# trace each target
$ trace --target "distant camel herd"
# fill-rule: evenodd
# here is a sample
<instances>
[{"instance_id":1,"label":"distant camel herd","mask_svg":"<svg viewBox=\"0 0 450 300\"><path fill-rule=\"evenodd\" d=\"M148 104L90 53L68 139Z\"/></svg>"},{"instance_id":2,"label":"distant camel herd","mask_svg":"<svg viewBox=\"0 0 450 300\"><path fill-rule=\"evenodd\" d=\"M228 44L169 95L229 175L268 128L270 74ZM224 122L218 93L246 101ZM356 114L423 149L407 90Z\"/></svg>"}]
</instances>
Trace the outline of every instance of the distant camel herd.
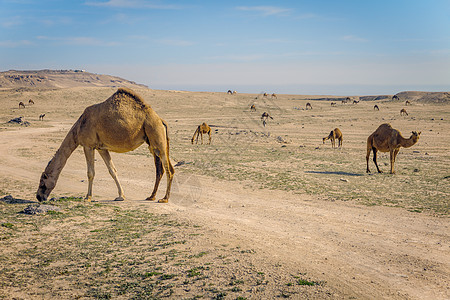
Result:
<instances>
[{"instance_id":1,"label":"distant camel herd","mask_svg":"<svg viewBox=\"0 0 450 300\"><path fill-rule=\"evenodd\" d=\"M23 108L26 108L26 106L24 102L20 101L18 105L19 109L21 108L25 109ZM28 105L33 105L36 103L31 99L28 100ZM45 116L45 114L41 114L39 117L39 120L43 120L43 119Z\"/></svg>"},{"instance_id":2,"label":"distant camel herd","mask_svg":"<svg viewBox=\"0 0 450 300\"><path fill-rule=\"evenodd\" d=\"M110 156L109 151L122 153L134 150L145 142L154 158L156 169L156 179L152 194L145 200L154 200L163 174L167 173L167 184L165 196L157 202L168 203L174 173L174 169L169 159L169 147L168 126L139 95L128 89L120 88L114 94L103 102L87 107L83 113L71 128L66 137L42 174L36 196L39 201L46 201L50 193L55 187L61 172L65 165L68 158L79 145L83 146L87 164L88 190L85 199L91 202L94 173L94 150L99 152L116 184L118 191L118 197L114 200L121 201L125 199L123 191L118 179L116 170ZM390 152L391 167L390 172L394 174L394 162L401 147L410 147L417 143L421 132L413 131L411 137L407 139L402 136L400 132L387 123L381 125L367 138L366 172L370 172L368 161L371 152L373 152L373 160L378 172L383 172L379 169L376 158L378 151L385 152ZM190 143L198 142L199 134L203 145L203 134L208 134L209 138L208 144L211 144L211 128L204 121L195 131ZM338 140L338 148L342 148L343 134L339 128L335 128L329 135L323 138L323 143L330 139L332 148L336 148L336 140ZM274 119L265 111L261 116L264 127L269 118ZM251 107L251 111L257 111L254 103ZM311 103L307 103L307 108L312 109ZM42 114L39 118L43 119L46 114ZM126 122L119 122L119 120L126 120Z\"/></svg>"}]
</instances>

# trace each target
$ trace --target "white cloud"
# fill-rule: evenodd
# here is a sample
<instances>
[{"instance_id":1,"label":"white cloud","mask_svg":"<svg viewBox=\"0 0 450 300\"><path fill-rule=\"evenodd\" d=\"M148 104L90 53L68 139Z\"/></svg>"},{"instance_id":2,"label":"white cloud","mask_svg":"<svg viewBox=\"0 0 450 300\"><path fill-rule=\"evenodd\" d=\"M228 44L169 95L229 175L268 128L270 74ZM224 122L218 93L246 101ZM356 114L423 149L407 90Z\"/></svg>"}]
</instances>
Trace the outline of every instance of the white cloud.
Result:
<instances>
[{"instance_id":1,"label":"white cloud","mask_svg":"<svg viewBox=\"0 0 450 300\"><path fill-rule=\"evenodd\" d=\"M90 37L65 37L63 38L59 37L37 36L36 38L39 40L54 41L58 43L69 45L82 46L117 46L121 43L105 41L96 38Z\"/></svg>"},{"instance_id":2,"label":"white cloud","mask_svg":"<svg viewBox=\"0 0 450 300\"><path fill-rule=\"evenodd\" d=\"M15 41L7 40L5 41L0 41L0 47L9 48L14 48L24 46L29 46L34 44L31 41L27 40L21 40Z\"/></svg>"},{"instance_id":3,"label":"white cloud","mask_svg":"<svg viewBox=\"0 0 450 300\"><path fill-rule=\"evenodd\" d=\"M364 38L362 38L352 35L346 35L341 38L341 40L352 42L368 42L368 40Z\"/></svg>"},{"instance_id":4,"label":"white cloud","mask_svg":"<svg viewBox=\"0 0 450 300\"><path fill-rule=\"evenodd\" d=\"M21 25L24 23L23 18L19 16L14 16L12 17L11 17L4 19L0 22L1 26L6 28L10 28Z\"/></svg>"},{"instance_id":5,"label":"white cloud","mask_svg":"<svg viewBox=\"0 0 450 300\"><path fill-rule=\"evenodd\" d=\"M245 11L251 11L260 13L265 16L276 15L284 15L292 11L289 9L279 7L271 6L240 6L235 8L238 10Z\"/></svg>"},{"instance_id":6,"label":"white cloud","mask_svg":"<svg viewBox=\"0 0 450 300\"><path fill-rule=\"evenodd\" d=\"M191 46L195 44L194 42L184 40L170 39L162 39L156 41L160 44L171 46L177 46L182 47Z\"/></svg>"},{"instance_id":7,"label":"white cloud","mask_svg":"<svg viewBox=\"0 0 450 300\"><path fill-rule=\"evenodd\" d=\"M147 9L181 9L181 6L175 5L170 5L156 4L150 1L140 0L109 0L104 2L92 1L86 1L84 5L93 6L103 7L122 8Z\"/></svg>"}]
</instances>

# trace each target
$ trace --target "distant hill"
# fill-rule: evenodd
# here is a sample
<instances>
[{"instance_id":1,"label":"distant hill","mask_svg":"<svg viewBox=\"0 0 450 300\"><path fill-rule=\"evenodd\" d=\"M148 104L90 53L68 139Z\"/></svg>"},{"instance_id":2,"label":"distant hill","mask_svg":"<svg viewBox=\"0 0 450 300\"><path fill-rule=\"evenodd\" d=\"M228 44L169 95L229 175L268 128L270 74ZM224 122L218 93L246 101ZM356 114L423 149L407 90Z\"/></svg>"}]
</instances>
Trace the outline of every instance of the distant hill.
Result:
<instances>
[{"instance_id":1,"label":"distant hill","mask_svg":"<svg viewBox=\"0 0 450 300\"><path fill-rule=\"evenodd\" d=\"M450 93L448 92L431 92L411 91L406 91L395 94L399 97L400 102L401 101L407 101L405 100L412 101L422 102L435 103L441 103L450 102Z\"/></svg>"},{"instance_id":2,"label":"distant hill","mask_svg":"<svg viewBox=\"0 0 450 300\"><path fill-rule=\"evenodd\" d=\"M84 87L107 87L148 88L147 86L114 76L90 73L83 70L47 70L25 71L10 70L5 72L0 72L0 88L4 89L13 88L61 88Z\"/></svg>"}]
</instances>

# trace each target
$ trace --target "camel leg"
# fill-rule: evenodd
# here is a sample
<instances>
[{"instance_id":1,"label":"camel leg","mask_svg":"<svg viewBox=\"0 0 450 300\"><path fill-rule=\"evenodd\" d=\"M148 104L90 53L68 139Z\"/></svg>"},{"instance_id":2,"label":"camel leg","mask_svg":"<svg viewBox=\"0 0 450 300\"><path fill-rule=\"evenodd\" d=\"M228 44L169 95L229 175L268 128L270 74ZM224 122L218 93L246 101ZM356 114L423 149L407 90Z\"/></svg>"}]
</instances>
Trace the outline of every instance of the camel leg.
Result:
<instances>
[{"instance_id":1,"label":"camel leg","mask_svg":"<svg viewBox=\"0 0 450 300\"><path fill-rule=\"evenodd\" d=\"M165 172L166 170L167 176L167 186L166 193L164 197L157 202L162 203L167 203L170 195L170 191L174 174L174 169L172 165L166 152L165 151L161 153L161 158L160 156Z\"/></svg>"},{"instance_id":2,"label":"camel leg","mask_svg":"<svg viewBox=\"0 0 450 300\"><path fill-rule=\"evenodd\" d=\"M378 173L382 173L382 172L379 168L377 162L377 152L378 150L374 147L372 148L373 152L373 160L376 166Z\"/></svg>"},{"instance_id":3,"label":"camel leg","mask_svg":"<svg viewBox=\"0 0 450 300\"><path fill-rule=\"evenodd\" d=\"M201 139L201 143L203 146L203 134L204 133L200 132Z\"/></svg>"},{"instance_id":4,"label":"camel leg","mask_svg":"<svg viewBox=\"0 0 450 300\"><path fill-rule=\"evenodd\" d=\"M333 150L335 147L335 139L333 138L331 140Z\"/></svg>"},{"instance_id":5,"label":"camel leg","mask_svg":"<svg viewBox=\"0 0 450 300\"><path fill-rule=\"evenodd\" d=\"M85 200L90 201L92 201L92 191L93 181L95 174L94 160L95 154L94 149L87 147L83 148L86 160L87 166L88 187L88 191Z\"/></svg>"},{"instance_id":6,"label":"camel leg","mask_svg":"<svg viewBox=\"0 0 450 300\"><path fill-rule=\"evenodd\" d=\"M105 163L108 169L109 173L114 180L118 189L118 194L119 196L114 200L117 201L123 201L124 199L124 193L117 176L117 171L112 161L109 151L105 150L98 150L98 151Z\"/></svg>"},{"instance_id":7,"label":"camel leg","mask_svg":"<svg viewBox=\"0 0 450 300\"><path fill-rule=\"evenodd\" d=\"M366 161L367 167L366 169L366 173L370 173L369 165L369 161L371 149L371 147L367 147Z\"/></svg>"},{"instance_id":8,"label":"camel leg","mask_svg":"<svg viewBox=\"0 0 450 300\"><path fill-rule=\"evenodd\" d=\"M398 154L399 150L400 149L393 149L395 150L391 150L390 153L391 170L390 172L391 174L395 174L394 167L395 162L397 154Z\"/></svg>"},{"instance_id":9,"label":"camel leg","mask_svg":"<svg viewBox=\"0 0 450 300\"><path fill-rule=\"evenodd\" d=\"M207 133L209 134L209 144L211 144L211 132Z\"/></svg>"},{"instance_id":10,"label":"camel leg","mask_svg":"<svg viewBox=\"0 0 450 300\"><path fill-rule=\"evenodd\" d=\"M164 172L163 166L160 158L154 153L153 153L156 170L156 176L154 188L152 193L150 197L146 198L146 200L153 201L155 200L156 195L159 185L161 179ZM149 150L152 152L153 152L151 149Z\"/></svg>"}]
</instances>

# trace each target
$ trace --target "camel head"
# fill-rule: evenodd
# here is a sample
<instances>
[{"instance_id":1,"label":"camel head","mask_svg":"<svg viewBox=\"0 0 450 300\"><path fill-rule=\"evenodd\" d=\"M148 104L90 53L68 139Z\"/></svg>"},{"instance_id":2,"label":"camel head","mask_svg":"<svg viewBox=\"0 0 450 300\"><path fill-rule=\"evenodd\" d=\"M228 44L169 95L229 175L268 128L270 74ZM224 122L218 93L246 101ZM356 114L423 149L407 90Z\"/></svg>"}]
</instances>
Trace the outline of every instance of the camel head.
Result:
<instances>
[{"instance_id":1,"label":"camel head","mask_svg":"<svg viewBox=\"0 0 450 300\"><path fill-rule=\"evenodd\" d=\"M323 139L323 144L325 144L325 142L327 139L325 136Z\"/></svg>"},{"instance_id":2,"label":"camel head","mask_svg":"<svg viewBox=\"0 0 450 300\"><path fill-rule=\"evenodd\" d=\"M418 140L420 136L421 132L422 131L416 132L417 131L412 131L412 134L410 138L414 141L415 144Z\"/></svg>"},{"instance_id":3,"label":"camel head","mask_svg":"<svg viewBox=\"0 0 450 300\"><path fill-rule=\"evenodd\" d=\"M48 176L47 173L43 172L41 176L39 186L36 195L36 197L39 202L46 201L49 195L56 185L56 181Z\"/></svg>"}]
</instances>

